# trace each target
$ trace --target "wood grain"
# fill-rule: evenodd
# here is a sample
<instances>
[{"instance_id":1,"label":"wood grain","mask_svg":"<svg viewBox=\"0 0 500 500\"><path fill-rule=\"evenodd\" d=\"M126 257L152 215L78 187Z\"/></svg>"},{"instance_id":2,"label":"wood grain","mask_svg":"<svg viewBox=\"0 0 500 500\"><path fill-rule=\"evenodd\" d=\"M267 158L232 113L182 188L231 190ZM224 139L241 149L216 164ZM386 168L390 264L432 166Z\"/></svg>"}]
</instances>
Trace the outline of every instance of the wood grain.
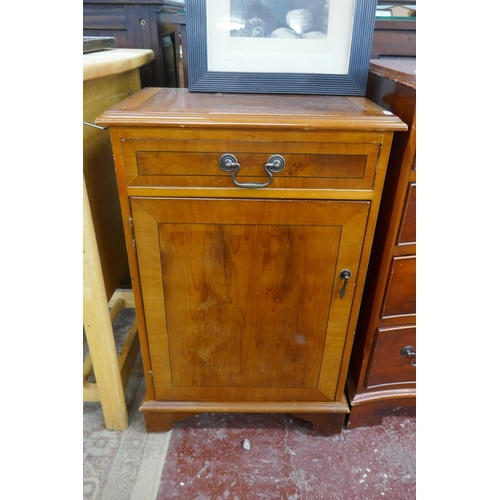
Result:
<instances>
[{"instance_id":1,"label":"wood grain","mask_svg":"<svg viewBox=\"0 0 500 500\"><path fill-rule=\"evenodd\" d=\"M208 127L212 128L229 127L235 129L242 128L320 130L324 129L360 131L375 130L406 130L406 126L396 115L389 115L380 107L363 98L348 98L336 96L305 96L299 99L293 95L272 95L262 94L257 97L252 95L219 93L215 94L194 93L184 89L161 88L142 95L135 108L130 101L126 108L119 105L111 108L99 118L98 123L104 125L135 126L148 127L157 126Z\"/></svg>"},{"instance_id":2,"label":"wood grain","mask_svg":"<svg viewBox=\"0 0 500 500\"><path fill-rule=\"evenodd\" d=\"M83 81L88 81L127 72L141 67L154 59L154 54L152 50L146 49L127 49L118 48L114 49L83 54Z\"/></svg>"},{"instance_id":3,"label":"wood grain","mask_svg":"<svg viewBox=\"0 0 500 500\"><path fill-rule=\"evenodd\" d=\"M174 385L258 387L317 387L320 367L319 361L323 352L341 228L320 226L216 225L201 225L165 224L160 229L168 328Z\"/></svg>"},{"instance_id":4,"label":"wood grain","mask_svg":"<svg viewBox=\"0 0 500 500\"><path fill-rule=\"evenodd\" d=\"M153 369L158 399L175 399L181 394L196 393L198 398L255 399L255 388L260 388L259 397L265 400L287 400L290 390L280 395L280 388L296 388L295 397L305 400L313 398L333 400L338 376L369 204L365 202L177 199L133 198L132 206L141 281L149 286L143 291L148 327L148 344L154 344ZM339 300L338 294L343 283L339 277L340 267L352 269L353 277L345 299ZM220 388L216 390L201 390L202 387Z\"/></svg>"},{"instance_id":5,"label":"wood grain","mask_svg":"<svg viewBox=\"0 0 500 500\"><path fill-rule=\"evenodd\" d=\"M401 355L400 352L403 347L408 346L413 347L415 353L417 348L416 341L416 326L399 326L394 328L380 328L377 332L376 346L373 352L370 371L367 380L367 387L371 388L385 385L392 386L403 383L416 383L416 367L409 364L410 358Z\"/></svg>"}]
</instances>

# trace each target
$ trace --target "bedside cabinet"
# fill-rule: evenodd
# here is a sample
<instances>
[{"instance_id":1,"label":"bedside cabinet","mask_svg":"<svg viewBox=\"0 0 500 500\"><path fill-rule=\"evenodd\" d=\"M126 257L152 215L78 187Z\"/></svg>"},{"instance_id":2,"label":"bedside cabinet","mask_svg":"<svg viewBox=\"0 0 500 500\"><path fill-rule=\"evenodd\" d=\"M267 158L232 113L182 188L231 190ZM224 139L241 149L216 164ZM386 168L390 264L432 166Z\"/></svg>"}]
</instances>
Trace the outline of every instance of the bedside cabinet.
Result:
<instances>
[{"instance_id":1,"label":"bedside cabinet","mask_svg":"<svg viewBox=\"0 0 500 500\"><path fill-rule=\"evenodd\" d=\"M146 393L142 406L148 431L168 431L177 420L205 412L286 412L312 422L319 433L340 433L349 407L344 392L349 359L393 133L407 128L400 119L363 98L188 93L187 89L147 88L105 112L96 122L110 128L146 377Z\"/></svg>"},{"instance_id":2,"label":"bedside cabinet","mask_svg":"<svg viewBox=\"0 0 500 500\"><path fill-rule=\"evenodd\" d=\"M368 272L348 377L347 392L351 408L347 424L349 428L363 425L378 424L389 411L398 406L414 406L416 401L416 107L416 60L371 60L366 95L373 101L394 113L409 125L408 132L396 132L392 147Z\"/></svg>"}]
</instances>

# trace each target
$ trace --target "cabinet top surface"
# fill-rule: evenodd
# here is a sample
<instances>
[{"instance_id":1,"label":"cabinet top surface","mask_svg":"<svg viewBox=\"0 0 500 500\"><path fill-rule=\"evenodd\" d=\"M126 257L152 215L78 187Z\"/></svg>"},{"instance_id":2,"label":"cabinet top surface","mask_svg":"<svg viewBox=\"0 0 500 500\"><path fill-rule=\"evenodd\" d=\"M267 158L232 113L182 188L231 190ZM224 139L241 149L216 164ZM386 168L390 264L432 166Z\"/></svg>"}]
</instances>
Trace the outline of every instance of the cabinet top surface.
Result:
<instances>
[{"instance_id":1,"label":"cabinet top surface","mask_svg":"<svg viewBox=\"0 0 500 500\"><path fill-rule=\"evenodd\" d=\"M124 49L116 48L97 51L83 54L83 82L122 73L141 67L154 59L154 54L152 50L148 49Z\"/></svg>"},{"instance_id":2,"label":"cabinet top surface","mask_svg":"<svg viewBox=\"0 0 500 500\"><path fill-rule=\"evenodd\" d=\"M190 92L186 89L162 88L146 88L135 94L109 109L95 121L101 125L125 127L189 126L196 127L273 128L284 128L310 130L368 130L389 131L406 130L407 126L396 116L363 97L353 97L306 95L234 94L226 93L200 93Z\"/></svg>"},{"instance_id":3,"label":"cabinet top surface","mask_svg":"<svg viewBox=\"0 0 500 500\"><path fill-rule=\"evenodd\" d=\"M370 72L383 77L416 89L416 60L388 60L372 59L370 62Z\"/></svg>"}]
</instances>

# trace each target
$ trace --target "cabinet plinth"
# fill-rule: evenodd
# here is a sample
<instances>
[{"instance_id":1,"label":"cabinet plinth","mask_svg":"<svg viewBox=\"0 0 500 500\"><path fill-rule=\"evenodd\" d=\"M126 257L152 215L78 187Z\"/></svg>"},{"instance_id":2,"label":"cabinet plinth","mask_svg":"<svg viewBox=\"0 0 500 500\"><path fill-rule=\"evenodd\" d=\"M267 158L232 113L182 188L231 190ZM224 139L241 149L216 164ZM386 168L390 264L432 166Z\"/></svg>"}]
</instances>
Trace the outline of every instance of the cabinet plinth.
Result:
<instances>
[{"instance_id":1,"label":"cabinet plinth","mask_svg":"<svg viewBox=\"0 0 500 500\"><path fill-rule=\"evenodd\" d=\"M104 113L96 122L110 127L146 376L146 395L142 406L148 431L168 431L177 420L204 412L285 412L310 421L320 433L339 433L349 408L344 392L348 364L393 132L407 128L404 123L364 98L309 96L284 96L190 93L184 89L145 89Z\"/></svg>"}]
</instances>

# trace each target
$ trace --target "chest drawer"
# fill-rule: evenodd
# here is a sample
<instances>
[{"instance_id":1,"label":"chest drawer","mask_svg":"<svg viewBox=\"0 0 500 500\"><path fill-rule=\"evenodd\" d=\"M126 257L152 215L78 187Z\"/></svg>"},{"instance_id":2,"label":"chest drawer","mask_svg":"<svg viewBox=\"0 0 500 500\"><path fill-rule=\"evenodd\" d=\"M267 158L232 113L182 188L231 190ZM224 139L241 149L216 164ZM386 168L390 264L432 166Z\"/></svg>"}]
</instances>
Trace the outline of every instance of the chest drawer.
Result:
<instances>
[{"instance_id":1,"label":"chest drawer","mask_svg":"<svg viewBox=\"0 0 500 500\"><path fill-rule=\"evenodd\" d=\"M416 367L410 363L410 358L401 355L401 350L407 346L411 346L414 353L416 349L416 327L397 328L382 328L377 330L376 345L373 354L370 371L368 376L367 387L372 387L380 385L403 383L411 383L416 381ZM411 360L416 364L416 359Z\"/></svg>"},{"instance_id":2,"label":"chest drawer","mask_svg":"<svg viewBox=\"0 0 500 500\"><path fill-rule=\"evenodd\" d=\"M391 317L416 315L416 256L410 256L408 257L397 257L393 259L390 276L388 280L381 317L385 319Z\"/></svg>"},{"instance_id":3,"label":"chest drawer","mask_svg":"<svg viewBox=\"0 0 500 500\"><path fill-rule=\"evenodd\" d=\"M416 183L411 183L408 188L407 199L401 225L398 243L400 245L416 244Z\"/></svg>"},{"instance_id":4,"label":"chest drawer","mask_svg":"<svg viewBox=\"0 0 500 500\"><path fill-rule=\"evenodd\" d=\"M176 138L162 140L154 139L126 139L121 142L125 161L126 181L129 186L188 187L226 188L236 186L235 182L245 185L249 183L263 185L267 183L271 188L296 189L345 189L372 190L380 147L378 143L347 144L343 143L267 141L234 140L213 138L209 140L178 134ZM280 171L269 174L264 167L277 155L283 158L283 167ZM227 170L221 169L221 157L231 154L239 169Z\"/></svg>"}]
</instances>

